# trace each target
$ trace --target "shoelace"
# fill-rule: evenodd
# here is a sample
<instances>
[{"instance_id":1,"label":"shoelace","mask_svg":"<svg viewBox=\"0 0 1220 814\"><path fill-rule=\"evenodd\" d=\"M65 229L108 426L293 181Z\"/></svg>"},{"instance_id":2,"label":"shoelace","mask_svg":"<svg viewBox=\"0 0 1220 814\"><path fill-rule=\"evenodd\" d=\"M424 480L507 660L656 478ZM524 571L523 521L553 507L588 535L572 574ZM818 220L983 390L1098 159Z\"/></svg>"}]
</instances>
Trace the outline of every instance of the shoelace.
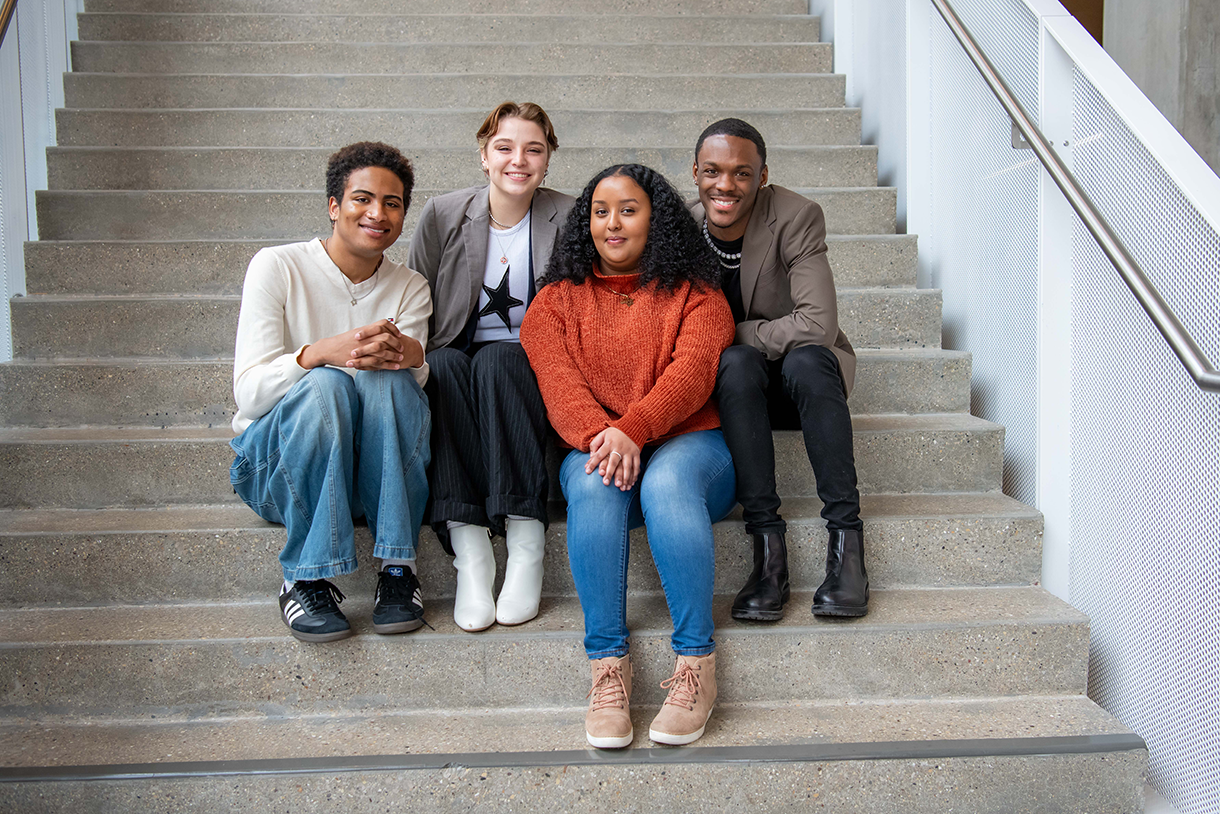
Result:
<instances>
[{"instance_id":1,"label":"shoelace","mask_svg":"<svg viewBox=\"0 0 1220 814\"><path fill-rule=\"evenodd\" d=\"M600 664L592 687L586 697L593 696L592 709L597 710L612 708L623 708L626 704L626 691L621 666L617 664Z\"/></svg>"},{"instance_id":2,"label":"shoelace","mask_svg":"<svg viewBox=\"0 0 1220 814\"><path fill-rule=\"evenodd\" d=\"M682 706L692 711L695 700L700 688L699 674L685 662L680 662L674 674L669 678L660 683L661 687L670 690L664 704Z\"/></svg>"},{"instance_id":3,"label":"shoelace","mask_svg":"<svg viewBox=\"0 0 1220 814\"><path fill-rule=\"evenodd\" d=\"M401 577L397 577L385 571L379 573L379 587L382 599L388 604L402 604L407 602L414 604L414 594L420 587L418 579L413 572L404 569L405 573Z\"/></svg>"},{"instance_id":4,"label":"shoelace","mask_svg":"<svg viewBox=\"0 0 1220 814\"><path fill-rule=\"evenodd\" d=\"M296 583L297 594L302 604L311 615L315 615L338 612L338 603L343 601L345 597L341 591L332 583L325 579L305 582Z\"/></svg>"},{"instance_id":5,"label":"shoelace","mask_svg":"<svg viewBox=\"0 0 1220 814\"><path fill-rule=\"evenodd\" d=\"M420 619L430 630L435 630L422 614L423 607L415 602L415 593L421 587L418 578L411 570L405 569L402 577L397 577L385 571L379 572L378 597L388 605L395 605L408 604L414 608L418 608L420 612Z\"/></svg>"}]
</instances>

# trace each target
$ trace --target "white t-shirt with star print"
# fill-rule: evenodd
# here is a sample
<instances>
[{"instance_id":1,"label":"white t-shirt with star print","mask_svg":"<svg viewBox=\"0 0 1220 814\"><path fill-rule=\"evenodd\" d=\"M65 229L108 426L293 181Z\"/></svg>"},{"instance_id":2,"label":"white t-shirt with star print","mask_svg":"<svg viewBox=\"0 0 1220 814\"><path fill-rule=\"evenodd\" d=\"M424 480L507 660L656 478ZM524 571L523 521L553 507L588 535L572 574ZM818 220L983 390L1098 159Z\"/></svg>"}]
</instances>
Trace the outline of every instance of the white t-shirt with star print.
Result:
<instances>
[{"instance_id":1,"label":"white t-shirt with star print","mask_svg":"<svg viewBox=\"0 0 1220 814\"><path fill-rule=\"evenodd\" d=\"M489 223L488 247L483 284L476 311L480 315L473 338L476 343L496 341L519 341L519 329L526 310L529 287L530 259L530 212L522 220L509 229L502 231ZM495 306L510 302L499 290L507 277L507 296L520 303L509 306L506 312L510 323L506 326L502 318L503 309L496 310ZM498 303L493 303L489 290L497 293ZM500 262L502 257L507 258L507 263Z\"/></svg>"}]
</instances>

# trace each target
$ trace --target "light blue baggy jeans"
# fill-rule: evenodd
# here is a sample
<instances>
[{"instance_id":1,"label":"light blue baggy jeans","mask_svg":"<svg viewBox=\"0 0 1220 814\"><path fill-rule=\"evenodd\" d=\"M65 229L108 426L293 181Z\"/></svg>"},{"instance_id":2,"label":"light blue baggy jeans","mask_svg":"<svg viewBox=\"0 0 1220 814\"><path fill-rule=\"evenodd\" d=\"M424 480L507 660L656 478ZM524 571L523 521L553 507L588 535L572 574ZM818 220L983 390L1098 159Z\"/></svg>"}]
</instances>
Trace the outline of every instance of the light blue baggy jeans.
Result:
<instances>
[{"instance_id":1,"label":"light blue baggy jeans","mask_svg":"<svg viewBox=\"0 0 1220 814\"><path fill-rule=\"evenodd\" d=\"M335 368L312 369L269 411L230 443L237 456L229 471L233 488L246 504L267 521L285 525L288 540L279 557L285 580L317 580L349 573L356 569L353 518L366 515L375 542L374 555L381 558L414 559L421 521L428 494L426 471L429 460L430 415L427 397L408 371L360 371L353 377Z\"/></svg>"}]
</instances>

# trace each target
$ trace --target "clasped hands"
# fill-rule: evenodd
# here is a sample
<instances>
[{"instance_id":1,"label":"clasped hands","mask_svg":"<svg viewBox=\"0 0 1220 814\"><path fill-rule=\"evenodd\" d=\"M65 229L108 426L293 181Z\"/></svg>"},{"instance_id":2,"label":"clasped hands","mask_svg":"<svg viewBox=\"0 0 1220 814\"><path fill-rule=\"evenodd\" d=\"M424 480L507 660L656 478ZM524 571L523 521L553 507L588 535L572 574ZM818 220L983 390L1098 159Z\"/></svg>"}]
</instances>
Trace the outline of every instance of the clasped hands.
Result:
<instances>
[{"instance_id":1,"label":"clasped hands","mask_svg":"<svg viewBox=\"0 0 1220 814\"><path fill-rule=\"evenodd\" d=\"M641 467L640 448L627 435L617 428L609 427L597 434L590 443L590 456L585 468L586 474L592 474L595 469L602 478L604 484L608 486L612 483L622 491L628 491L634 486L639 476Z\"/></svg>"},{"instance_id":2,"label":"clasped hands","mask_svg":"<svg viewBox=\"0 0 1220 814\"><path fill-rule=\"evenodd\" d=\"M326 365L364 370L398 370L404 367L418 367L423 361L423 350L418 341L403 334L391 319L383 319L370 325L317 341L305 347L298 357L301 368L310 369Z\"/></svg>"}]
</instances>

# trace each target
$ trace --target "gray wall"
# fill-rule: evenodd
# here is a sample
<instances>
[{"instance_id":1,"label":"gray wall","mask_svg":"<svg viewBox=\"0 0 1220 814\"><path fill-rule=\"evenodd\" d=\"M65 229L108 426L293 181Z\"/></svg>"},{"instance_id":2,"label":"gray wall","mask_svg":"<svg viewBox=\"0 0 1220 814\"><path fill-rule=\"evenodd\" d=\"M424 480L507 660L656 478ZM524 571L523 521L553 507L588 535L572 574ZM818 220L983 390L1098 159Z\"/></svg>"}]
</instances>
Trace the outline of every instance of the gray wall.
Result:
<instances>
[{"instance_id":1,"label":"gray wall","mask_svg":"<svg viewBox=\"0 0 1220 814\"><path fill-rule=\"evenodd\" d=\"M1217 109L1217 97L1220 92L1220 58L1215 54L1220 36L1220 3L1215 0L1105 0L1104 48L1211 167L1220 173L1220 116Z\"/></svg>"}]
</instances>

